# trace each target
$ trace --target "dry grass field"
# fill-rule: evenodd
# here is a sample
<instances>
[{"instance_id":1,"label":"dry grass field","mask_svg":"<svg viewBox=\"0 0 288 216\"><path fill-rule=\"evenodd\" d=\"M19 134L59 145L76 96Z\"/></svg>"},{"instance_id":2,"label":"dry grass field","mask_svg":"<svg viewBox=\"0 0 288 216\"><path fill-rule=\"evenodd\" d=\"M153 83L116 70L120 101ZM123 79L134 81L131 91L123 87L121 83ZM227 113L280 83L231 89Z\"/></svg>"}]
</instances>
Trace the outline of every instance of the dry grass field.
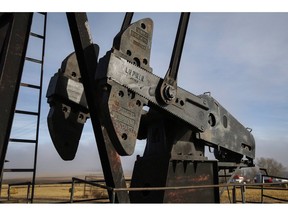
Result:
<instances>
[{"instance_id":1,"label":"dry grass field","mask_svg":"<svg viewBox=\"0 0 288 216\"><path fill-rule=\"evenodd\" d=\"M276 187L267 187L269 188L265 189L264 188L263 195L265 195L263 198L263 203L283 203L283 201L272 199L265 196L269 196L284 200L288 200L288 189L282 190L285 188L280 188L278 189L282 189L278 191ZM261 189L257 188L257 189L247 187L245 191L243 196L245 200L244 199L245 203L261 203ZM223 203L228 203L232 202L232 188L233 187L229 188L229 194L227 190L225 190L220 198L222 204ZM236 193L236 201L240 203L242 202L242 194L240 188L237 188Z\"/></svg>"},{"instance_id":2,"label":"dry grass field","mask_svg":"<svg viewBox=\"0 0 288 216\"><path fill-rule=\"evenodd\" d=\"M33 203L69 203L70 201L72 184L68 183L54 184L49 183L47 184L36 184L34 188L34 196ZM108 201L108 195L106 190L96 187L91 186L87 184L79 183L75 183L74 188L74 194L73 199L75 203L79 200L98 199L98 202ZM23 203L27 202L27 194L29 189L27 185L16 185L10 187L10 196L8 190L8 184L2 186L1 194L2 202ZM30 189L30 198L31 196L32 186Z\"/></svg>"},{"instance_id":3,"label":"dry grass field","mask_svg":"<svg viewBox=\"0 0 288 216\"><path fill-rule=\"evenodd\" d=\"M71 189L71 184L43 184L39 185L35 185L34 198L34 203L66 203L70 203ZM106 199L108 196L106 191L102 189L96 188L90 189L92 188L88 187L84 190L84 184L75 184L74 192L74 196L73 198L75 201L80 200L96 198L102 199ZM3 184L1 196L3 201L7 199L7 202L15 203L23 203L27 202L27 186L14 186L10 188L10 196L8 202L8 186ZM31 188L30 191L31 194Z\"/></svg>"},{"instance_id":4,"label":"dry grass field","mask_svg":"<svg viewBox=\"0 0 288 216\"><path fill-rule=\"evenodd\" d=\"M71 183L69 184L45 184L35 185L34 203L70 203L71 187ZM108 202L108 198L107 191L103 189L82 183L75 183L74 196L73 198L74 202L78 202L85 199L87 203L89 199L98 199L88 202ZM8 202L8 186L3 184L1 194L2 202L7 203L27 203L27 186L14 186L10 188L10 198ZM247 187L243 195L242 194L240 188L236 188L236 199L237 203L241 203L243 196L246 203L261 203L261 190ZM275 187L270 187L262 194L286 200L288 199L288 189L284 190L275 190ZM229 187L229 193L226 189L220 197L220 203L231 203L233 199L232 198L232 187ZM275 200L267 197L263 197L263 203L283 203L283 201Z\"/></svg>"}]
</instances>

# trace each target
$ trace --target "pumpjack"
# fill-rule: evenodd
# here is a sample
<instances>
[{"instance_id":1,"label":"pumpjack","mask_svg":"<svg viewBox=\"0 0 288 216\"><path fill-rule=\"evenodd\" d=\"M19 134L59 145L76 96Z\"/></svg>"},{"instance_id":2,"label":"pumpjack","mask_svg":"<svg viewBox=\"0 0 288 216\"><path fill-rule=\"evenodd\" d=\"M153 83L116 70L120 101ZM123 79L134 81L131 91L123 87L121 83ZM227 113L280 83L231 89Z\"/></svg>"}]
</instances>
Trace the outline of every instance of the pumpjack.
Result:
<instances>
[{"instance_id":1,"label":"pumpjack","mask_svg":"<svg viewBox=\"0 0 288 216\"><path fill-rule=\"evenodd\" d=\"M50 106L50 110L47 119L50 135L57 151L63 160L73 160L77 151L83 128L87 118L91 118L92 123L106 185L113 188L127 188L120 157L131 156L134 152L137 140L146 140L146 146L143 155L136 158L132 175L130 188L138 188L169 187L217 185L219 177L218 171L225 168L234 169L239 166L244 167L254 166L255 152L255 142L250 130L245 127L235 118L215 99L208 93L195 95L181 88L177 84L178 70L187 29L189 21L190 13L181 13L178 27L170 62L165 77L161 78L154 73L150 62L153 28L153 21L147 17L131 24L133 13L126 13L124 20L119 32L115 37L111 48L104 56L98 59L99 45L92 42L86 13L67 13L67 17L75 50L64 59L58 72L51 78L47 92L47 100ZM204 187L199 189L171 190L164 190L120 191L116 192L116 203L220 203L218 187ZM208 159L205 153L205 146L214 149L215 160ZM112 201L112 195L109 191L109 197Z\"/></svg>"},{"instance_id":2,"label":"pumpjack","mask_svg":"<svg viewBox=\"0 0 288 216\"><path fill-rule=\"evenodd\" d=\"M106 182L110 187L126 187L124 175L119 157L133 155L137 139L146 139L146 145L143 156L138 156L135 162L130 188L166 187L194 185L209 185L218 184L218 175L219 167L235 167L240 164L244 166L253 166L253 160L255 156L255 142L252 134L217 101L209 94L195 95L177 86L178 71L190 13L181 13L176 37L169 66L165 77L161 78L154 74L150 62L153 28L153 21L147 17L131 24L132 13L126 13L121 29L114 39L112 47L104 56L97 61L99 47L90 40L87 17L83 14L67 14L76 52L71 54L64 60L60 69L51 79L47 94L48 102L51 106L48 118L48 125L53 142L61 157L65 160L71 160L75 157L84 124L87 118L91 118ZM174 190L117 192L117 202L155 203L170 202L194 203L199 202L219 202L219 188L206 188L197 190ZM205 146L213 147L216 160L209 160L205 155Z\"/></svg>"}]
</instances>

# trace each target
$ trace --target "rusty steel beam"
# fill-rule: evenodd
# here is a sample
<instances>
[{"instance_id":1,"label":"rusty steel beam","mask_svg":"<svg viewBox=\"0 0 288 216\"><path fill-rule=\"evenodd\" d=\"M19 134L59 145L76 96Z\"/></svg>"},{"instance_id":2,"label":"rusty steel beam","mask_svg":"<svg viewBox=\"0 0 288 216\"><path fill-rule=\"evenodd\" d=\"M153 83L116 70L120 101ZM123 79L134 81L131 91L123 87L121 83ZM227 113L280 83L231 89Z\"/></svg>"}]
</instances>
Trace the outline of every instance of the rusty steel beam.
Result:
<instances>
[{"instance_id":1,"label":"rusty steel beam","mask_svg":"<svg viewBox=\"0 0 288 216\"><path fill-rule=\"evenodd\" d=\"M86 13L67 13L67 17L73 41L80 71L82 78L85 93L88 105L91 115L91 119L96 140L106 185L113 188L122 188L126 187L126 184L122 167L120 157L114 148L108 135L107 130L103 125L103 121L100 117L99 106L102 106L98 104L99 97L95 96L94 75L97 67L97 63L99 48L95 43L94 45L90 33ZM118 202L125 203L130 202L128 193L124 191L116 193L116 201ZM110 201L114 198L110 191L109 195Z\"/></svg>"}]
</instances>

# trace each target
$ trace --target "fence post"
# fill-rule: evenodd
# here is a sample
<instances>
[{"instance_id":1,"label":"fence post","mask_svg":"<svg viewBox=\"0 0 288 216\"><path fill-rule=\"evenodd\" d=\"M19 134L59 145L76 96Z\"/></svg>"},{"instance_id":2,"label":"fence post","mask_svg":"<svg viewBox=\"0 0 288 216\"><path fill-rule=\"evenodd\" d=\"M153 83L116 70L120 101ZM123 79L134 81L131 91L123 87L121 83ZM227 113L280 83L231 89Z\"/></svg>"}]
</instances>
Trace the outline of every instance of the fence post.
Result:
<instances>
[{"instance_id":1,"label":"fence post","mask_svg":"<svg viewBox=\"0 0 288 216\"><path fill-rule=\"evenodd\" d=\"M241 186L241 193L242 203L245 203L246 202L245 197L245 193L246 187L244 182Z\"/></svg>"},{"instance_id":2,"label":"fence post","mask_svg":"<svg viewBox=\"0 0 288 216\"><path fill-rule=\"evenodd\" d=\"M236 203L236 187L234 184L232 191L232 199L233 201L231 202Z\"/></svg>"},{"instance_id":3,"label":"fence post","mask_svg":"<svg viewBox=\"0 0 288 216\"><path fill-rule=\"evenodd\" d=\"M30 185L31 185L29 181L27 184L27 198L26 196L27 202L29 202L28 199L29 201L30 189Z\"/></svg>"},{"instance_id":4,"label":"fence post","mask_svg":"<svg viewBox=\"0 0 288 216\"><path fill-rule=\"evenodd\" d=\"M112 189L112 203L115 203L115 197L116 195L114 189Z\"/></svg>"},{"instance_id":5,"label":"fence post","mask_svg":"<svg viewBox=\"0 0 288 216\"><path fill-rule=\"evenodd\" d=\"M86 198L86 195L85 197L86 193L86 186L87 176L85 176L85 180L84 187L83 197Z\"/></svg>"},{"instance_id":6,"label":"fence post","mask_svg":"<svg viewBox=\"0 0 288 216\"><path fill-rule=\"evenodd\" d=\"M263 203L263 199L264 189L264 179L262 174L261 176L261 184L262 182L261 187L261 203Z\"/></svg>"},{"instance_id":7,"label":"fence post","mask_svg":"<svg viewBox=\"0 0 288 216\"><path fill-rule=\"evenodd\" d=\"M8 196L8 201L10 201L10 197L11 193L10 188L10 184L8 184L8 192L7 190Z\"/></svg>"},{"instance_id":8,"label":"fence post","mask_svg":"<svg viewBox=\"0 0 288 216\"><path fill-rule=\"evenodd\" d=\"M73 203L74 191L74 181L75 183L74 178L72 178L72 185L70 189L70 203Z\"/></svg>"}]
</instances>

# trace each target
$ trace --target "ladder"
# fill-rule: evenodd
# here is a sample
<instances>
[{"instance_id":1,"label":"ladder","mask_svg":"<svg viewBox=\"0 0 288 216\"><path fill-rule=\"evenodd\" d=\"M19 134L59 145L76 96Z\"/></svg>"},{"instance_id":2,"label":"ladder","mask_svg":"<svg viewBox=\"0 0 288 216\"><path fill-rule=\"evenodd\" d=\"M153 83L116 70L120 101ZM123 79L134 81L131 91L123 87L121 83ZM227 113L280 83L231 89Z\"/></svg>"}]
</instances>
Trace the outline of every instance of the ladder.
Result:
<instances>
[{"instance_id":1,"label":"ladder","mask_svg":"<svg viewBox=\"0 0 288 216\"><path fill-rule=\"evenodd\" d=\"M24 168L14 168L8 168L4 167L3 173L11 172L14 173L32 173L32 179L28 186L27 197L27 201L32 203L34 198L34 189L36 177L37 159L39 135L41 104L42 93L43 73L46 33L47 13L34 13L33 16L32 25L29 37L28 46L25 58L23 71L21 79L19 92L15 111L13 121L9 142L9 148L16 143L20 144L22 148L27 148L31 149L33 155L32 158L32 167ZM9 159L6 155L5 165L9 166ZM32 98L35 104L29 103L29 102ZM27 135L27 129L29 133L29 138ZM32 190L30 195L30 185ZM28 103L25 103L25 99Z\"/></svg>"}]
</instances>

